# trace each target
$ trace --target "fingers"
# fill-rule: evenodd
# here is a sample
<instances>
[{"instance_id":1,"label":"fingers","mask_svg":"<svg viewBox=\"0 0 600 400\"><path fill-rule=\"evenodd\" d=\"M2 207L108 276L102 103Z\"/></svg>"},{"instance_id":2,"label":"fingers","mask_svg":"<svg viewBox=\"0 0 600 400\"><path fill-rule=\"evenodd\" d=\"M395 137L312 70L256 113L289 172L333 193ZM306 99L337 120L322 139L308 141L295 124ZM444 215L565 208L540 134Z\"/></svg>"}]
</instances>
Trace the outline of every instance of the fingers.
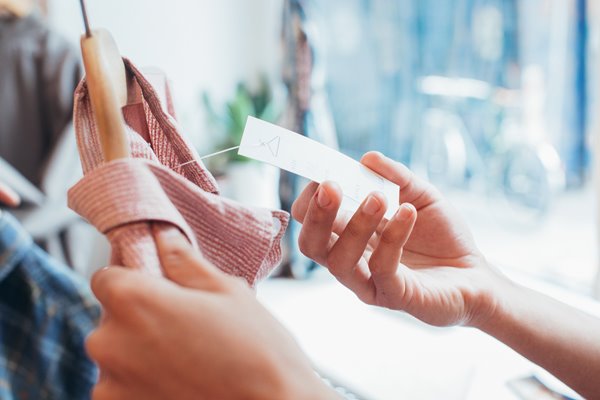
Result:
<instances>
[{"instance_id":1,"label":"fingers","mask_svg":"<svg viewBox=\"0 0 600 400\"><path fill-rule=\"evenodd\" d=\"M91 400L126 400L131 399L130 394L124 393L123 386L116 384L111 380L104 380L95 385L92 391L91 396Z\"/></svg>"},{"instance_id":2,"label":"fingers","mask_svg":"<svg viewBox=\"0 0 600 400\"><path fill-rule=\"evenodd\" d=\"M111 267L105 268L95 273L91 281L91 288L97 298L111 316L115 314L126 313L126 305L137 302L145 302L156 293L163 293L176 287L173 283L184 287L205 290L218 290L228 278L227 276L201 257L197 251L193 249L185 237L180 233L178 229L171 226L157 224L153 231L158 253L165 275L171 282L141 273L141 272L120 267Z\"/></svg>"},{"instance_id":3,"label":"fingers","mask_svg":"<svg viewBox=\"0 0 600 400\"><path fill-rule=\"evenodd\" d=\"M341 203L341 190L335 183L325 182L314 192L308 204L303 220L303 226L298 239L299 248L302 253L319 263L324 265L329 247L334 222ZM307 202L304 198L302 202Z\"/></svg>"},{"instance_id":4,"label":"fingers","mask_svg":"<svg viewBox=\"0 0 600 400\"><path fill-rule=\"evenodd\" d=\"M0 203L4 204L11 207L17 207L20 203L20 198L16 192L15 192L7 186L0 182Z\"/></svg>"},{"instance_id":5,"label":"fingers","mask_svg":"<svg viewBox=\"0 0 600 400\"><path fill-rule=\"evenodd\" d=\"M378 244L371 256L369 262L369 268L376 285L382 280L396 273L399 264L401 260L402 252L403 248L408 240L416 222L417 213L414 207L409 203L404 203L388 223L382 233Z\"/></svg>"},{"instance_id":6,"label":"fingers","mask_svg":"<svg viewBox=\"0 0 600 400\"><path fill-rule=\"evenodd\" d=\"M312 182L307 186L292 206L292 215L294 219L303 224L307 213L311 206L311 202L314 198L315 194L319 188L324 185L328 188L328 193L333 197L333 201L336 205L339 201L341 205L343 194L336 183L326 181L322 185ZM337 214L333 223L332 231L338 234L342 233L352 216L351 212L337 208Z\"/></svg>"},{"instance_id":7,"label":"fingers","mask_svg":"<svg viewBox=\"0 0 600 400\"><path fill-rule=\"evenodd\" d=\"M404 203L388 223L382 234L378 245L369 259L369 267L372 281L375 287L376 299L375 304L396 309L402 309L407 293L410 270L400 264L403 248L406 244L413 230L418 215L413 205ZM402 272L397 272L400 267Z\"/></svg>"},{"instance_id":8,"label":"fingers","mask_svg":"<svg viewBox=\"0 0 600 400\"><path fill-rule=\"evenodd\" d=\"M103 305L113 303L115 294L120 295L120 292L127 292L137 286L132 284L130 288L128 285L133 282L130 275L135 272L118 267L107 267L98 271L92 276L91 283L91 287L92 291L96 297ZM115 290L112 282L119 282L119 287Z\"/></svg>"},{"instance_id":9,"label":"fingers","mask_svg":"<svg viewBox=\"0 0 600 400\"><path fill-rule=\"evenodd\" d=\"M363 289L368 279L368 271L363 271L359 268L355 268L359 263L371 238L381 221L386 210L386 200L383 194L376 192L369 195L363 202L360 207L348 223L345 229L327 256L327 266L331 273L343 284L357 293Z\"/></svg>"},{"instance_id":10,"label":"fingers","mask_svg":"<svg viewBox=\"0 0 600 400\"><path fill-rule=\"evenodd\" d=\"M106 267L96 272L91 279L91 288L97 299L102 304L105 311L111 318L117 316L128 317L128 309L138 304L145 303L153 293L164 292L164 287L167 282L152 276L144 274L138 271L128 269L121 267Z\"/></svg>"},{"instance_id":11,"label":"fingers","mask_svg":"<svg viewBox=\"0 0 600 400\"><path fill-rule=\"evenodd\" d=\"M406 166L391 159L378 152L367 152L361 159L361 163L385 178L399 185L401 189L403 189L410 185L412 185L415 178L413 173Z\"/></svg>"},{"instance_id":12,"label":"fingers","mask_svg":"<svg viewBox=\"0 0 600 400\"><path fill-rule=\"evenodd\" d=\"M305 188L300 195L294 202L292 206L291 212L294 219L301 223L303 222L312 200L319 186L316 182L310 182Z\"/></svg>"},{"instance_id":13,"label":"fingers","mask_svg":"<svg viewBox=\"0 0 600 400\"><path fill-rule=\"evenodd\" d=\"M114 371L128 367L123 363L129 361L115 350L118 342L120 343L123 339L122 335L118 335L119 330L115 329L114 322L104 322L88 335L85 341L85 348L88 355L101 369L98 383L114 380L116 377ZM110 371L106 368L110 366L112 370Z\"/></svg>"},{"instance_id":14,"label":"fingers","mask_svg":"<svg viewBox=\"0 0 600 400\"><path fill-rule=\"evenodd\" d=\"M91 392L91 400L128 400L140 398L140 393L136 389L132 387L131 381L124 378L117 378L111 375L110 377L100 379L93 388ZM105 373L104 369L101 373Z\"/></svg>"},{"instance_id":15,"label":"fingers","mask_svg":"<svg viewBox=\"0 0 600 400\"><path fill-rule=\"evenodd\" d=\"M163 271L166 277L179 285L184 287L205 290L212 290L218 288L223 280L227 279L226 275L206 260L202 258L198 251L193 248L183 234L175 226L164 224L153 224L153 231L158 253Z\"/></svg>"},{"instance_id":16,"label":"fingers","mask_svg":"<svg viewBox=\"0 0 600 400\"><path fill-rule=\"evenodd\" d=\"M402 197L402 201L412 203L418 210L432 202L433 198L438 196L437 191L428 183L416 177L410 169L404 165L389 158L378 152L368 152L362 157L361 162L367 167L391 182L396 183L400 188L400 194Z\"/></svg>"},{"instance_id":17,"label":"fingers","mask_svg":"<svg viewBox=\"0 0 600 400\"><path fill-rule=\"evenodd\" d=\"M116 390L121 386L126 388L129 384L128 379L132 373L142 377L148 372L144 369L148 364L140 364L139 359L141 355L136 353L140 351L144 351L144 347L132 346L132 341L136 342L139 338L140 330L144 332L149 329L153 329L157 325L146 325L142 328L133 328L123 325L122 321L104 322L88 335L85 341L85 348L88 355L99 366L99 377L96 386L111 387ZM144 339L148 340L148 335L144 334ZM127 348L126 355L122 350Z\"/></svg>"}]
</instances>

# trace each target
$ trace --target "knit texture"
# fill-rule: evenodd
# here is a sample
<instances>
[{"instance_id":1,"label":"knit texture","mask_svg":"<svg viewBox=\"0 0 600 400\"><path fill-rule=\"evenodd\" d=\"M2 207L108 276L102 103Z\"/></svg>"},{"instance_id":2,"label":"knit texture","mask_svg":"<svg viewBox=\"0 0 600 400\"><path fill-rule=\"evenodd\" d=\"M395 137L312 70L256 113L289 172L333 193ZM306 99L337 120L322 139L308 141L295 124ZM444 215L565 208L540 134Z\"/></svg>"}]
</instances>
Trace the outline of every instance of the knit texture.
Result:
<instances>
[{"instance_id":1,"label":"knit texture","mask_svg":"<svg viewBox=\"0 0 600 400\"><path fill-rule=\"evenodd\" d=\"M205 168L196 152L181 135L175 120L169 91L164 79L154 86L165 88L162 99L145 76L129 60L123 60L140 93L140 102L123 108L132 157L108 162L103 160L97 129L85 79L81 82L75 93L74 122L84 176L69 192L69 206L107 236L112 246L111 264L145 270L153 274L160 274L161 270L152 232L152 223L165 222L178 228L205 258L227 273L245 278L251 286L267 275L281 260L281 240L288 223L289 215L282 211L248 207L220 196L214 178ZM192 160L196 162L180 166Z\"/></svg>"}]
</instances>

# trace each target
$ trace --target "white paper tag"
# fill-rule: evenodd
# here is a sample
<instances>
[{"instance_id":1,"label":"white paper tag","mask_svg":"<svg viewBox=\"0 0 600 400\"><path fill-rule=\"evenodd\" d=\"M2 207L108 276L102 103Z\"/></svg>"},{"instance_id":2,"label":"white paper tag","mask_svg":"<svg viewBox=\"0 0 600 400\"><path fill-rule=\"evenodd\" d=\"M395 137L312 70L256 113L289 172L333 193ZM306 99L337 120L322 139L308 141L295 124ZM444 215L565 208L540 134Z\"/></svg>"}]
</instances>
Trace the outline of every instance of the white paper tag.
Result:
<instances>
[{"instance_id":1,"label":"white paper tag","mask_svg":"<svg viewBox=\"0 0 600 400\"><path fill-rule=\"evenodd\" d=\"M384 216L390 220L399 207L399 186L383 178L353 159L337 151L309 138L278 126L253 117L248 117L238 153L243 156L267 163L319 183L326 181L333 181L339 184L344 194L343 208L355 211L366 197L375 190L385 194L388 208Z\"/></svg>"}]
</instances>

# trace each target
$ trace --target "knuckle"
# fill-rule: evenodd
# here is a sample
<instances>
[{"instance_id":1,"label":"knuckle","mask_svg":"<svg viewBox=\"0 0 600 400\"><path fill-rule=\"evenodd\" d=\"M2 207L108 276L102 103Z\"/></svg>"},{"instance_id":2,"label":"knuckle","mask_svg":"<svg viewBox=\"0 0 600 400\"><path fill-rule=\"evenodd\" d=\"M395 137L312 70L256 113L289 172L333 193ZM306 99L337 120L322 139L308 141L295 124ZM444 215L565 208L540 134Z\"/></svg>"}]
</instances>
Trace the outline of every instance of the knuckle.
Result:
<instances>
[{"instance_id":1,"label":"knuckle","mask_svg":"<svg viewBox=\"0 0 600 400\"><path fill-rule=\"evenodd\" d=\"M314 247L312 241L305 235L300 235L299 239L298 240L298 247L302 254L303 254L308 257L310 257L314 255Z\"/></svg>"},{"instance_id":2,"label":"knuckle","mask_svg":"<svg viewBox=\"0 0 600 400\"><path fill-rule=\"evenodd\" d=\"M87 353L92 359L96 360L101 352L101 347L102 349L101 342L102 340L99 334L97 329L90 334L88 336L85 340L85 348Z\"/></svg>"},{"instance_id":3,"label":"knuckle","mask_svg":"<svg viewBox=\"0 0 600 400\"><path fill-rule=\"evenodd\" d=\"M375 275L380 273L382 269L382 266L380 260L379 260L375 257L371 257L368 263L371 274Z\"/></svg>"},{"instance_id":4,"label":"knuckle","mask_svg":"<svg viewBox=\"0 0 600 400\"><path fill-rule=\"evenodd\" d=\"M360 220L356 219L352 219L347 225L344 231L344 234L353 237L359 237L363 235L366 230Z\"/></svg>"},{"instance_id":5,"label":"knuckle","mask_svg":"<svg viewBox=\"0 0 600 400\"><path fill-rule=\"evenodd\" d=\"M124 385L115 380L109 379L101 379L94 387L91 391L91 400L128 400L131 398L130 393L126 393L126 389Z\"/></svg>"},{"instance_id":6,"label":"knuckle","mask_svg":"<svg viewBox=\"0 0 600 400\"><path fill-rule=\"evenodd\" d=\"M306 215L304 219L304 224L313 225L318 225L326 221L326 211L323 210L313 206Z\"/></svg>"},{"instance_id":7,"label":"knuckle","mask_svg":"<svg viewBox=\"0 0 600 400\"><path fill-rule=\"evenodd\" d=\"M178 245L171 245L166 252L162 255L165 262L169 264L175 264L184 262L188 258L189 250L182 246Z\"/></svg>"},{"instance_id":8,"label":"knuckle","mask_svg":"<svg viewBox=\"0 0 600 400\"><path fill-rule=\"evenodd\" d=\"M111 398L110 391L108 387L107 386L106 382L98 382L93 388L91 394L91 399L94 400L107 400Z\"/></svg>"},{"instance_id":9,"label":"knuckle","mask_svg":"<svg viewBox=\"0 0 600 400\"><path fill-rule=\"evenodd\" d=\"M389 227L391 228L389 228L384 230L381 235L380 238L380 243L387 245L392 245L397 243L399 239L399 234L398 229Z\"/></svg>"},{"instance_id":10,"label":"knuckle","mask_svg":"<svg viewBox=\"0 0 600 400\"><path fill-rule=\"evenodd\" d=\"M130 306L139 304L144 297L144 291L141 285L129 279L122 279L120 280L113 281L107 289L107 299L109 307L121 307L125 305Z\"/></svg>"},{"instance_id":11,"label":"knuckle","mask_svg":"<svg viewBox=\"0 0 600 400\"><path fill-rule=\"evenodd\" d=\"M111 272L109 269L114 267L106 267L99 270L94 273L91 279L90 286L94 294L98 295L102 293L102 291L109 281L110 283L109 274Z\"/></svg>"},{"instance_id":12,"label":"knuckle","mask_svg":"<svg viewBox=\"0 0 600 400\"><path fill-rule=\"evenodd\" d=\"M330 252L326 257L326 263L329 270L333 273L337 264L337 256L332 252Z\"/></svg>"},{"instance_id":13,"label":"knuckle","mask_svg":"<svg viewBox=\"0 0 600 400\"><path fill-rule=\"evenodd\" d=\"M97 364L103 368L109 367L113 369L117 366L119 362L118 358L113 350L114 348L106 338L106 336L103 332L102 328L99 329L90 334L86 340L85 345L86 350L91 359L93 359Z\"/></svg>"},{"instance_id":14,"label":"knuckle","mask_svg":"<svg viewBox=\"0 0 600 400\"><path fill-rule=\"evenodd\" d=\"M343 258L338 252L331 252L327 255L326 260L327 266L331 273L335 275L339 275L340 271L342 270Z\"/></svg>"},{"instance_id":15,"label":"knuckle","mask_svg":"<svg viewBox=\"0 0 600 400\"><path fill-rule=\"evenodd\" d=\"M364 292L356 291L355 294L358 299L362 302L368 305L376 305L376 299L372 292Z\"/></svg>"},{"instance_id":16,"label":"knuckle","mask_svg":"<svg viewBox=\"0 0 600 400\"><path fill-rule=\"evenodd\" d=\"M127 303L131 295L132 285L125 281L121 280L114 282L109 286L107 291L108 295L108 299L110 303L117 306L123 303Z\"/></svg>"}]
</instances>

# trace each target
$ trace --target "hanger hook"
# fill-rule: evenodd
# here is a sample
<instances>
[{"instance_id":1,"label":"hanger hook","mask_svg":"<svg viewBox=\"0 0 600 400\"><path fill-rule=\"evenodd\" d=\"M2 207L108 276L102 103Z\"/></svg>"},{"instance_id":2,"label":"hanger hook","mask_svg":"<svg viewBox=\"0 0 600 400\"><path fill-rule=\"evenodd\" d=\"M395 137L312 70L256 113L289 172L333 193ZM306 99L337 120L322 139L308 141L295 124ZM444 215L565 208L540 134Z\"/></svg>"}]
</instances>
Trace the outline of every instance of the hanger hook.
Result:
<instances>
[{"instance_id":1,"label":"hanger hook","mask_svg":"<svg viewBox=\"0 0 600 400\"><path fill-rule=\"evenodd\" d=\"M86 37L90 38L92 35L87 13L86 8L85 0L80 0L81 9L84 22L85 30Z\"/></svg>"}]
</instances>

